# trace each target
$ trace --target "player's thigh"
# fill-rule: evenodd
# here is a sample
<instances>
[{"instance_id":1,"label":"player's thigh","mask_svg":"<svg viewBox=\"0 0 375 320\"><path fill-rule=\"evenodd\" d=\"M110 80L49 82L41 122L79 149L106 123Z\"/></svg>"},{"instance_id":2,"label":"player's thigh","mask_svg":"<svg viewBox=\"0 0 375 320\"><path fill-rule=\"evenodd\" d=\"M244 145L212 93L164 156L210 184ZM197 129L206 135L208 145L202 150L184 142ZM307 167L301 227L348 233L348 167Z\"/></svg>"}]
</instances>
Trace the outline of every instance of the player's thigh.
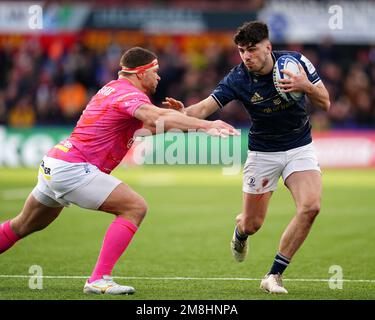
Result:
<instances>
[{"instance_id":1,"label":"player's thigh","mask_svg":"<svg viewBox=\"0 0 375 320\"><path fill-rule=\"evenodd\" d=\"M97 171L89 181L79 186L73 190L65 194L62 198L66 203L73 203L79 206L79 207L94 210L98 210L113 192L122 182L122 181L115 177L107 174L100 171Z\"/></svg>"},{"instance_id":2,"label":"player's thigh","mask_svg":"<svg viewBox=\"0 0 375 320\"><path fill-rule=\"evenodd\" d=\"M288 176L285 181L285 185L289 188L296 204L297 208L297 212L304 211L320 211L320 204L322 189L322 182L321 175L320 171L314 170L307 170L303 171L294 172Z\"/></svg>"},{"instance_id":3,"label":"player's thigh","mask_svg":"<svg viewBox=\"0 0 375 320\"><path fill-rule=\"evenodd\" d=\"M297 206L297 211L306 209L306 207L320 207L320 200L322 189L321 172L312 142L307 145L287 151L288 161L282 173L285 185L290 189Z\"/></svg>"},{"instance_id":4,"label":"player's thigh","mask_svg":"<svg viewBox=\"0 0 375 320\"><path fill-rule=\"evenodd\" d=\"M12 227L19 236L23 237L33 232L43 229L56 219L62 210L64 206L55 206L51 207L44 204L37 200L32 192L28 197L20 214L15 217L12 221Z\"/></svg>"},{"instance_id":5,"label":"player's thigh","mask_svg":"<svg viewBox=\"0 0 375 320\"><path fill-rule=\"evenodd\" d=\"M99 210L111 213L118 214L123 214L137 216L144 216L147 210L147 206L146 202L143 197L136 192L130 187L124 183L120 183L109 195L103 203L99 208Z\"/></svg>"},{"instance_id":6,"label":"player's thigh","mask_svg":"<svg viewBox=\"0 0 375 320\"><path fill-rule=\"evenodd\" d=\"M275 191L277 189L278 181L284 167L285 152L267 152L249 151L248 156L243 169L243 187L242 189L244 193L253 194L264 194Z\"/></svg>"},{"instance_id":7,"label":"player's thigh","mask_svg":"<svg viewBox=\"0 0 375 320\"><path fill-rule=\"evenodd\" d=\"M298 172L305 172L316 171L319 175L313 175L307 183L319 183L320 179L319 178L321 172L318 161L313 144L314 143L309 144L304 146L289 150L286 153L287 157L287 161L285 167L283 168L282 175L285 185L287 180L292 181L289 179L290 175L294 174ZM292 180L296 180L296 183L304 183L299 181L299 175L296 176L298 177ZM309 177L312 175L308 174L305 176Z\"/></svg>"}]
</instances>

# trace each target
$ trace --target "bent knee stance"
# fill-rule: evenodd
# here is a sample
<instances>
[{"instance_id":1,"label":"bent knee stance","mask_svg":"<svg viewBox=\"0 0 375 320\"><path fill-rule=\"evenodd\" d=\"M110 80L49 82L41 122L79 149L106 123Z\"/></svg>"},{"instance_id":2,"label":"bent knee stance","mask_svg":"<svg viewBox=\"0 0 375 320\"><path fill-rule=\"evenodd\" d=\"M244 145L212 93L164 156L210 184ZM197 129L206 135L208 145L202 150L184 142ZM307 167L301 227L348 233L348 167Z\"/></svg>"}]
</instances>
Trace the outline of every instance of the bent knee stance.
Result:
<instances>
[{"instance_id":1,"label":"bent knee stance","mask_svg":"<svg viewBox=\"0 0 375 320\"><path fill-rule=\"evenodd\" d=\"M248 235L251 235L255 233L261 228L262 224L263 223L257 222L252 222L249 224L247 224L243 226L243 232Z\"/></svg>"},{"instance_id":2,"label":"bent knee stance","mask_svg":"<svg viewBox=\"0 0 375 320\"><path fill-rule=\"evenodd\" d=\"M245 234L247 235L251 235L255 233L261 228L263 223L263 219L257 218L258 219L241 218L243 219L239 219L238 223L240 227L240 231Z\"/></svg>"},{"instance_id":3,"label":"bent knee stance","mask_svg":"<svg viewBox=\"0 0 375 320\"><path fill-rule=\"evenodd\" d=\"M319 213L320 211L320 201L311 201L313 202L306 203L302 205L297 208L297 214L301 216L302 217L309 219L313 221Z\"/></svg>"},{"instance_id":4,"label":"bent knee stance","mask_svg":"<svg viewBox=\"0 0 375 320\"><path fill-rule=\"evenodd\" d=\"M136 202L135 207L135 211L138 216L142 219L146 216L148 209L148 207L146 201L142 198L141 198Z\"/></svg>"},{"instance_id":5,"label":"bent knee stance","mask_svg":"<svg viewBox=\"0 0 375 320\"><path fill-rule=\"evenodd\" d=\"M147 213L148 207L146 201L141 197L140 197L136 199L130 204L129 204L125 207L119 210L118 215L122 216L123 218L132 220L136 225L139 225L143 220Z\"/></svg>"}]
</instances>

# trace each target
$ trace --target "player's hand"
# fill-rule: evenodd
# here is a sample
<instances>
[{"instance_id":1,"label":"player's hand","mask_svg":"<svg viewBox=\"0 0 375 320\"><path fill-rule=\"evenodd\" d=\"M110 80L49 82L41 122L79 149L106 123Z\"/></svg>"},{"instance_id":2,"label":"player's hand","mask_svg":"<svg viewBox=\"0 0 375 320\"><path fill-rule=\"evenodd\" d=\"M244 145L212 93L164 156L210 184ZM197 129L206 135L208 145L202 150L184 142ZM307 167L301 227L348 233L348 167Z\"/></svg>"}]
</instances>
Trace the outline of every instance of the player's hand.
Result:
<instances>
[{"instance_id":1,"label":"player's hand","mask_svg":"<svg viewBox=\"0 0 375 320\"><path fill-rule=\"evenodd\" d=\"M303 67L299 64L298 65L298 69L299 67L300 74L295 74L288 70L284 69L280 71L291 78L287 79L280 79L277 86L281 88L283 92L287 93L288 92L306 92L311 85L312 85L310 81L308 79L305 71Z\"/></svg>"},{"instance_id":2,"label":"player's hand","mask_svg":"<svg viewBox=\"0 0 375 320\"><path fill-rule=\"evenodd\" d=\"M217 121L208 121L210 122L210 126L209 127L205 132L210 135L213 136L217 136L221 137L226 138L231 135L234 136L239 136L240 132L230 125L225 122L220 120L215 120Z\"/></svg>"},{"instance_id":3,"label":"player's hand","mask_svg":"<svg viewBox=\"0 0 375 320\"><path fill-rule=\"evenodd\" d=\"M185 114L185 109L184 104L180 101L166 96L165 101L162 102L163 105L169 109L173 109Z\"/></svg>"}]
</instances>

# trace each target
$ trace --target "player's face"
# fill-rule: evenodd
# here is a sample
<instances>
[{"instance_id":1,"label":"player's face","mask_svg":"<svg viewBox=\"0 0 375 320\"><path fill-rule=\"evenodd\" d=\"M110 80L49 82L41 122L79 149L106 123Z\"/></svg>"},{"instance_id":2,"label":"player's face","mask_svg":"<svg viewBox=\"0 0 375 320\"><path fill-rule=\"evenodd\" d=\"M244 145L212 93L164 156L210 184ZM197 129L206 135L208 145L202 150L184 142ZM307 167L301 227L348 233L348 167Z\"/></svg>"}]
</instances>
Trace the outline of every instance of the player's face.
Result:
<instances>
[{"instance_id":1,"label":"player's face","mask_svg":"<svg viewBox=\"0 0 375 320\"><path fill-rule=\"evenodd\" d=\"M156 88L161 78L160 77L158 74L158 69L153 69L155 70L149 70L145 72L144 71L142 82L142 84L148 95L149 94L153 94L156 92Z\"/></svg>"},{"instance_id":2,"label":"player's face","mask_svg":"<svg viewBox=\"0 0 375 320\"><path fill-rule=\"evenodd\" d=\"M269 60L269 56L271 51L271 45L268 40L264 40L254 45L246 45L242 46L238 45L239 52L242 60L250 72L261 73L266 67Z\"/></svg>"}]
</instances>

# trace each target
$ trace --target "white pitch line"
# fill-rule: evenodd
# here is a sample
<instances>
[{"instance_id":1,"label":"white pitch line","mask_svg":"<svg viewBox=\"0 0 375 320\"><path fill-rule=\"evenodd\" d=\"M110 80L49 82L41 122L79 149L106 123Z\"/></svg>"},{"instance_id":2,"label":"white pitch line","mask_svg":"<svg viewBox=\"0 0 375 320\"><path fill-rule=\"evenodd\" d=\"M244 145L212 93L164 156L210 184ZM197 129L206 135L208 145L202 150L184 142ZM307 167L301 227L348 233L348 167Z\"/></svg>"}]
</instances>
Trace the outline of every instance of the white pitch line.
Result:
<instances>
[{"instance_id":1,"label":"white pitch line","mask_svg":"<svg viewBox=\"0 0 375 320\"><path fill-rule=\"evenodd\" d=\"M127 277L117 276L113 279L141 280L181 280L186 281L190 280L197 281L260 281L260 278L210 278L188 277ZM25 275L0 275L0 278L28 278L32 277L36 278L53 279L86 279L90 276L47 276ZM283 281L294 282L328 282L333 280L327 279L283 279ZM344 279L340 280L335 278L335 282L354 282L371 283L375 283L375 280L369 279Z\"/></svg>"}]
</instances>

